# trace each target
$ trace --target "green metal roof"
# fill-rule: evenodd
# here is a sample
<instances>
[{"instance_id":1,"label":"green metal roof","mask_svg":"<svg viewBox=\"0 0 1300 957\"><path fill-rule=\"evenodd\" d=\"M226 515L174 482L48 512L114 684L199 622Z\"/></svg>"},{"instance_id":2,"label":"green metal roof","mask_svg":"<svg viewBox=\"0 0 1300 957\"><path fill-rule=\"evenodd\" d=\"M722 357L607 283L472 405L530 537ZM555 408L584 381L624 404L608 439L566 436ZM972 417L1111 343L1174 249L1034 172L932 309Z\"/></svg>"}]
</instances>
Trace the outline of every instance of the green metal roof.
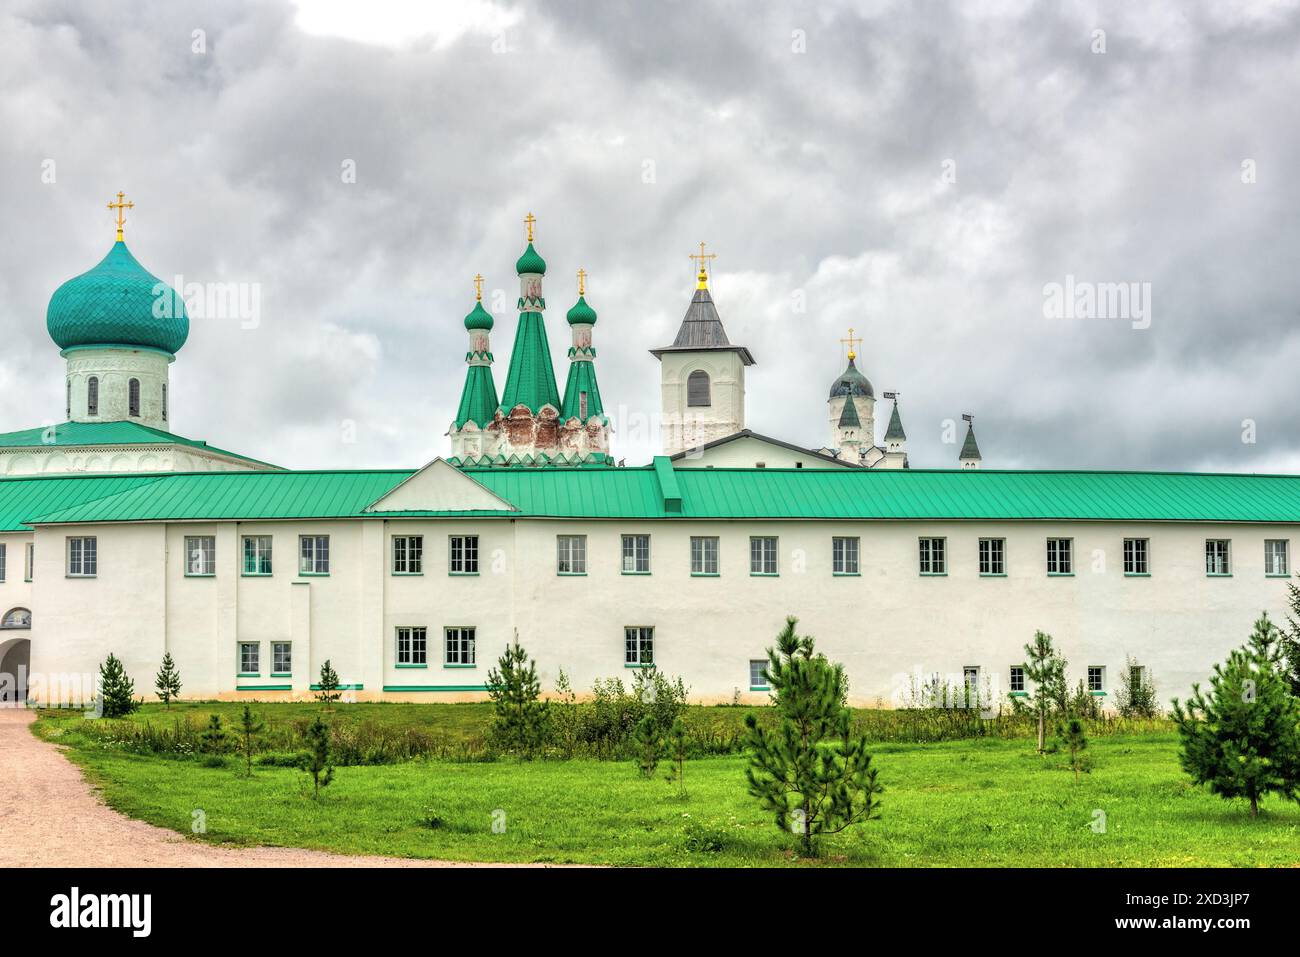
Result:
<instances>
[{"instance_id":1,"label":"green metal roof","mask_svg":"<svg viewBox=\"0 0 1300 957\"><path fill-rule=\"evenodd\" d=\"M464 320L464 325L467 330L481 329L486 330L492 330L494 322L492 316L483 308L481 300L476 302L474 307Z\"/></svg>"},{"instance_id":2,"label":"green metal roof","mask_svg":"<svg viewBox=\"0 0 1300 957\"><path fill-rule=\"evenodd\" d=\"M0 448L37 448L106 445L152 445L175 444L205 450L225 456L275 468L268 463L209 445L204 441L191 439L133 422L124 420L92 423L67 421L59 424L0 434Z\"/></svg>"},{"instance_id":3,"label":"green metal roof","mask_svg":"<svg viewBox=\"0 0 1300 957\"><path fill-rule=\"evenodd\" d=\"M1050 472L977 470L667 469L663 460L635 468L464 469L464 473L516 507L514 511L364 513L365 508L410 475L411 471L352 471L175 473L122 477L0 479L0 515L8 516L11 528L25 521L74 523L203 519L287 519L425 516L434 517L644 519L1031 520L1245 522L1300 523L1300 476L1129 472ZM77 497L59 500L59 483L71 483Z\"/></svg>"},{"instance_id":4,"label":"green metal roof","mask_svg":"<svg viewBox=\"0 0 1300 957\"><path fill-rule=\"evenodd\" d=\"M525 251L517 261L516 270L518 275L531 274L546 274L546 262L535 249L532 242L529 242Z\"/></svg>"},{"instance_id":5,"label":"green metal roof","mask_svg":"<svg viewBox=\"0 0 1300 957\"><path fill-rule=\"evenodd\" d=\"M571 418L577 418L584 423L593 417L603 415L603 407L596 376L594 361L580 359L571 360L564 395L561 418L566 421ZM581 396L585 393L587 397L586 416L582 415Z\"/></svg>"},{"instance_id":6,"label":"green metal roof","mask_svg":"<svg viewBox=\"0 0 1300 957\"><path fill-rule=\"evenodd\" d=\"M499 404L491 367L484 365L471 365L467 367L466 378L454 424L458 430L471 421L481 428L492 421Z\"/></svg>"},{"instance_id":7,"label":"green metal roof","mask_svg":"<svg viewBox=\"0 0 1300 957\"><path fill-rule=\"evenodd\" d=\"M561 407L543 316L541 312L527 311L520 313L505 385L501 395L500 406L505 415L521 403L535 414L545 405L550 405L558 411Z\"/></svg>"},{"instance_id":8,"label":"green metal roof","mask_svg":"<svg viewBox=\"0 0 1300 957\"><path fill-rule=\"evenodd\" d=\"M47 310L47 330L61 350L80 345L121 344L143 346L174 354L185 344L189 329L189 321L182 298L172 289L145 270L119 239L100 263L90 270L61 284L51 298ZM155 305L164 305L166 310L156 310ZM168 315L158 316L157 311L165 311Z\"/></svg>"},{"instance_id":9,"label":"green metal roof","mask_svg":"<svg viewBox=\"0 0 1300 957\"><path fill-rule=\"evenodd\" d=\"M574 306L569 309L566 315L566 320L570 325L583 324L594 325L597 320L597 313L586 301L584 296L580 295Z\"/></svg>"},{"instance_id":10,"label":"green metal roof","mask_svg":"<svg viewBox=\"0 0 1300 957\"><path fill-rule=\"evenodd\" d=\"M30 529L24 522L26 518L52 511L63 510L151 483L156 479L156 475L46 477L6 478L0 479L0 531L10 532Z\"/></svg>"}]
</instances>

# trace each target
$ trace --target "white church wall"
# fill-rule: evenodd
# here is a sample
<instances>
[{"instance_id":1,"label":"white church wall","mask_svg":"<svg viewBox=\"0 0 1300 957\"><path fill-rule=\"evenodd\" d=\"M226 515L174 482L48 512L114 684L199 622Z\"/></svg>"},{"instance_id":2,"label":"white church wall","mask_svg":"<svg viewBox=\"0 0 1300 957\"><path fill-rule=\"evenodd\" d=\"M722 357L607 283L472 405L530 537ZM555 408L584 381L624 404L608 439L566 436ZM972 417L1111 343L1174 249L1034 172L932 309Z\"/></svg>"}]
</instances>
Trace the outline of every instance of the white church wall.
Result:
<instances>
[{"instance_id":1,"label":"white church wall","mask_svg":"<svg viewBox=\"0 0 1300 957\"><path fill-rule=\"evenodd\" d=\"M975 666L1000 694L1036 628L1050 632L1069 661L1072 685L1092 666L1105 667L1108 693L1123 680L1126 655L1149 668L1164 701L1187 690L1245 638L1261 609L1280 619L1285 607L1285 581L1263 575L1264 539L1294 537L1290 526L1086 523L760 522L536 520L264 522L43 528L36 533L36 579L32 585L33 669L94 670L109 651L117 652L146 696L164 648L170 648L184 677L186 697L305 697L327 657L345 682L364 685L357 697L439 701L483 697L478 691L399 692L386 687L477 687L514 633L537 661L544 688L550 690L563 667L581 694L599 677L632 677L624 662L624 625L654 626L656 663L666 673L682 676L697 701L764 701L748 684L748 661L761 658L790 613L848 673L855 704L898 704L909 677L936 674L959 684L964 667ZM72 533L98 536L99 571L96 579L69 579L64 571L64 541ZM241 535L270 533L274 540L274 573L269 579L239 576ZM217 576L211 580L184 577L184 534L217 535ZM477 665L471 669L444 668L443 628L454 624L477 628ZM330 534L331 568L328 577L300 577L297 562L299 533ZM427 668L396 669L395 628L403 624L428 628ZM406 577L390 574L392 534L424 535L424 574ZM447 575L447 535L479 534L480 575ZM556 537L559 533L587 535L587 575L556 575ZM777 536L780 575L759 578L749 574L749 536ZM932 535L947 538L947 575L927 578L918 574L917 537ZM621 535L651 535L651 574L621 574ZM719 537L720 576L690 576L690 536ZM831 575L831 538L838 535L860 537L860 576ZM1050 535L1074 540L1075 575L1051 578L1045 571L1045 540ZM981 536L1006 538L1006 577L979 577L977 544ZM1204 572L1204 541L1222 537L1232 540L1233 576L1208 579ZM1150 538L1151 577L1123 576L1122 538ZM255 679L236 678L235 646L238 640L259 641L263 672ZM270 677L271 640L293 641L294 672L291 680ZM236 690L291 683L292 693Z\"/></svg>"},{"instance_id":2,"label":"white church wall","mask_svg":"<svg viewBox=\"0 0 1300 957\"><path fill-rule=\"evenodd\" d=\"M665 454L671 455L688 448L729 436L745 428L745 404L744 365L739 354L733 351L682 352L666 351L659 356L661 364L661 439ZM687 384L690 374L697 370L706 372L710 378L710 405L706 407L692 407L687 405Z\"/></svg>"},{"instance_id":3,"label":"white church wall","mask_svg":"<svg viewBox=\"0 0 1300 957\"><path fill-rule=\"evenodd\" d=\"M688 450L684 456L673 461L673 468L753 468L760 463L769 468L845 468L843 466L807 452L801 452L753 438L745 437L708 449Z\"/></svg>"}]
</instances>

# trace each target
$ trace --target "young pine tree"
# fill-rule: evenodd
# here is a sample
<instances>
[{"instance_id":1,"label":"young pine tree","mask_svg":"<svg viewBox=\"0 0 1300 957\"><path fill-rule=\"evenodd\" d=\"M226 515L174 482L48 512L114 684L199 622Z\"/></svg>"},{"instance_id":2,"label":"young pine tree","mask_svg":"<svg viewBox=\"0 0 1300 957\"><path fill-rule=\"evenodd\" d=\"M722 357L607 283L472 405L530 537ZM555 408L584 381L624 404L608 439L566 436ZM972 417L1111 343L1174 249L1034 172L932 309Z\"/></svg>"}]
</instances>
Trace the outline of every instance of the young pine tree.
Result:
<instances>
[{"instance_id":1,"label":"young pine tree","mask_svg":"<svg viewBox=\"0 0 1300 957\"><path fill-rule=\"evenodd\" d=\"M315 721L307 730L309 749L306 755L305 769L312 777L314 789L313 798L318 799L321 788L329 785L333 781L334 771L330 757L329 728L318 714Z\"/></svg>"},{"instance_id":2,"label":"young pine tree","mask_svg":"<svg viewBox=\"0 0 1300 957\"><path fill-rule=\"evenodd\" d=\"M134 682L126 675L122 662L111 652L99 668L99 687L103 708L103 716L111 718L123 717L133 712L140 706L134 698Z\"/></svg>"},{"instance_id":3,"label":"young pine tree","mask_svg":"<svg viewBox=\"0 0 1300 957\"><path fill-rule=\"evenodd\" d=\"M220 715L213 712L210 716L208 725L200 736L200 749L203 753L214 755L222 753L225 747L226 732L223 727Z\"/></svg>"},{"instance_id":4,"label":"young pine tree","mask_svg":"<svg viewBox=\"0 0 1300 957\"><path fill-rule=\"evenodd\" d=\"M1058 729L1064 747L1069 751L1071 766L1074 772L1075 781L1078 781L1081 768L1081 761L1080 754L1087 746L1087 739L1082 719L1076 715L1071 715L1062 721Z\"/></svg>"},{"instance_id":5,"label":"young pine tree","mask_svg":"<svg viewBox=\"0 0 1300 957\"><path fill-rule=\"evenodd\" d=\"M1288 582L1288 593L1287 600L1290 612L1287 617L1288 627L1278 635L1283 663L1283 669L1293 695L1300 697L1300 620L1300 589L1292 582Z\"/></svg>"},{"instance_id":6,"label":"young pine tree","mask_svg":"<svg viewBox=\"0 0 1300 957\"><path fill-rule=\"evenodd\" d=\"M541 750L547 739L550 718L549 702L540 700L540 686L534 662L519 644L515 643L507 648L487 677L488 693L494 705L493 737L505 748L526 759L531 759Z\"/></svg>"},{"instance_id":7,"label":"young pine tree","mask_svg":"<svg viewBox=\"0 0 1300 957\"><path fill-rule=\"evenodd\" d=\"M679 797L684 800L687 796L686 787L684 781L684 764L687 754L687 742L685 726L683 720L679 717L674 720L666 738L667 754L670 764L670 770L666 778L669 782L678 784Z\"/></svg>"},{"instance_id":8,"label":"young pine tree","mask_svg":"<svg viewBox=\"0 0 1300 957\"><path fill-rule=\"evenodd\" d=\"M768 681L779 724L774 730L763 730L752 712L746 718L748 744L752 752L746 774L750 792L773 817L779 828L799 835L803 853L810 857L815 851L815 837L835 833L878 816L881 787L866 748L867 737L851 735L844 668L815 653L814 639L796 635L797 618L789 617L773 648L768 649Z\"/></svg>"},{"instance_id":9,"label":"young pine tree","mask_svg":"<svg viewBox=\"0 0 1300 957\"><path fill-rule=\"evenodd\" d=\"M1033 642L1025 646L1026 661L1024 676L1035 685L1029 701L1030 709L1035 715L1037 720L1037 751L1042 754L1046 747L1046 735L1048 719L1054 710L1064 710L1063 705L1067 695L1065 672L1067 662L1054 652L1051 636L1041 631L1036 631Z\"/></svg>"},{"instance_id":10,"label":"young pine tree","mask_svg":"<svg viewBox=\"0 0 1300 957\"><path fill-rule=\"evenodd\" d=\"M1257 816L1260 799L1271 792L1293 800L1300 794L1300 699L1291 694L1277 632L1265 613L1256 623L1247 644L1231 652L1225 663L1215 665L1208 696L1195 684L1185 706L1173 699L1173 715L1182 740L1181 764L1194 780L1226 799L1243 797L1249 800L1251 817Z\"/></svg>"},{"instance_id":11,"label":"young pine tree","mask_svg":"<svg viewBox=\"0 0 1300 957\"><path fill-rule=\"evenodd\" d=\"M664 738L653 715L647 713L634 728L633 737L640 773L647 778L652 777L662 756L665 743Z\"/></svg>"},{"instance_id":12,"label":"young pine tree","mask_svg":"<svg viewBox=\"0 0 1300 957\"><path fill-rule=\"evenodd\" d=\"M252 773L251 758L253 751L253 745L256 738L265 728L264 723L252 713L249 705L245 704L241 718L239 733L241 740L241 750L243 751L246 763L246 774L251 777Z\"/></svg>"},{"instance_id":13,"label":"young pine tree","mask_svg":"<svg viewBox=\"0 0 1300 957\"><path fill-rule=\"evenodd\" d=\"M178 698L181 688L181 680L179 672L176 668L170 652L165 652L161 665L154 682L157 690L157 696L163 700L167 711L170 707L170 701Z\"/></svg>"},{"instance_id":14,"label":"young pine tree","mask_svg":"<svg viewBox=\"0 0 1300 957\"><path fill-rule=\"evenodd\" d=\"M322 704L322 711L333 711L332 703L342 697L339 688L340 681L337 672L331 667L331 662L327 659L321 667L318 683L318 691L315 698Z\"/></svg>"}]
</instances>

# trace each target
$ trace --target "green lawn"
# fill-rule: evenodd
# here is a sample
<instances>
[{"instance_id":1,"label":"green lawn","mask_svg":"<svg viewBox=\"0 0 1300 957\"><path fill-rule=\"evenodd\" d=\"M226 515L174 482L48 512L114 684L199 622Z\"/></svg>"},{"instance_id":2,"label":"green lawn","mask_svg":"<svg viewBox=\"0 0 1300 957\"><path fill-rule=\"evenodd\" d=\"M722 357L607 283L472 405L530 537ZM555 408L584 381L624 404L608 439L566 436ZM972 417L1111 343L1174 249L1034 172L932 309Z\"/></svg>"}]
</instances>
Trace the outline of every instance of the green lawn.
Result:
<instances>
[{"instance_id":1,"label":"green lawn","mask_svg":"<svg viewBox=\"0 0 1300 957\"><path fill-rule=\"evenodd\" d=\"M781 865L797 863L789 836L780 833L746 793L741 756L703 758L687 763L688 800L678 800L668 782L641 778L631 763L590 760L465 762L433 760L341 768L319 802L311 799L308 775L291 768L258 767L250 780L231 768L205 768L195 761L129 754L94 744L78 730L79 715L44 714L36 732L63 745L113 806L125 814L189 834L194 810L205 811L208 841L309 847L341 852L465 860L568 862L621 865ZM904 866L1204 866L1300 865L1300 807L1274 798L1265 802L1259 820L1250 821L1244 803L1224 801L1192 786L1178 765L1176 734L1159 732L1096 737L1087 751L1095 767L1076 784L1063 756L1036 756L1030 740L987 739L926 744L879 744L874 753L884 787L882 819L824 841L822 857L813 864ZM381 704L340 706L332 721L427 722L440 733L478 736L488 715L484 706L448 705L436 711ZM311 705L259 705L258 710L283 720L315 714ZM182 705L195 719L235 705ZM692 850L700 835L723 846L717 852ZM493 814L504 811L505 833L493 833ZM1105 814L1105 833L1091 828L1097 810ZM151 706L148 719L163 717Z\"/></svg>"}]
</instances>

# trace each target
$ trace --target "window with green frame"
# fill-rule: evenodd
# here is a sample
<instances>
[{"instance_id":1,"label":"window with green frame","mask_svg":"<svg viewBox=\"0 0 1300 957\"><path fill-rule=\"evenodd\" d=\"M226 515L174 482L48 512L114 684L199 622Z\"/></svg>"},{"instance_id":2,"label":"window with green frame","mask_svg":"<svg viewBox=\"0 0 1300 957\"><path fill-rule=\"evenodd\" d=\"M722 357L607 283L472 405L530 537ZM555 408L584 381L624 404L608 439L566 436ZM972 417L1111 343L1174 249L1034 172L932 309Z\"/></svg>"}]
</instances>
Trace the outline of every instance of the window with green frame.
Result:
<instances>
[{"instance_id":1,"label":"window with green frame","mask_svg":"<svg viewBox=\"0 0 1300 957\"><path fill-rule=\"evenodd\" d=\"M272 536L266 535L243 536L243 561L242 574L246 576L268 576L272 574Z\"/></svg>"}]
</instances>

